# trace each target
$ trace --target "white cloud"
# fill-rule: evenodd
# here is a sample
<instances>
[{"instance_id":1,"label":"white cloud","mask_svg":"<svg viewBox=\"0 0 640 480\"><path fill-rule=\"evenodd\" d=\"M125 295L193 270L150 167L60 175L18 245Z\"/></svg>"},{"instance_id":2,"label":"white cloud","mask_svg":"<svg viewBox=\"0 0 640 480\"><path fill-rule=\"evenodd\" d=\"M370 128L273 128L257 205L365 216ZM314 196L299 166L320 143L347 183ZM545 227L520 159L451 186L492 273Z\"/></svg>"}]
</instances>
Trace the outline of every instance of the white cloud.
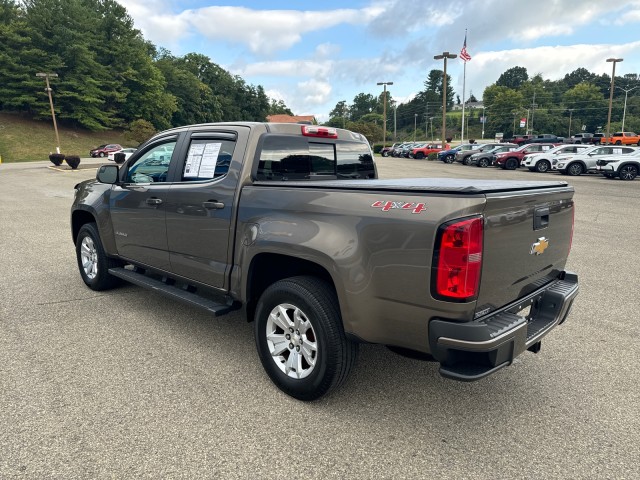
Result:
<instances>
[{"instance_id":1,"label":"white cloud","mask_svg":"<svg viewBox=\"0 0 640 480\"><path fill-rule=\"evenodd\" d=\"M331 84L325 81L312 79L298 83L298 91L300 96L302 96L303 100L306 105L321 105L327 102L331 95L332 89Z\"/></svg>"}]
</instances>

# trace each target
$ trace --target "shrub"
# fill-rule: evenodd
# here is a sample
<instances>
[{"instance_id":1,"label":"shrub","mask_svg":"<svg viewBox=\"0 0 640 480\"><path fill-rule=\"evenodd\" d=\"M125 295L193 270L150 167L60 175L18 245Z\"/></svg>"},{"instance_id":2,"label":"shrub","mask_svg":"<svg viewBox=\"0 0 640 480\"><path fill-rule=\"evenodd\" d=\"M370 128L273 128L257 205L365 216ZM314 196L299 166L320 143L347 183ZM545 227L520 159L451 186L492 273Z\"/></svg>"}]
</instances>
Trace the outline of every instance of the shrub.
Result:
<instances>
[{"instance_id":1,"label":"shrub","mask_svg":"<svg viewBox=\"0 0 640 480\"><path fill-rule=\"evenodd\" d=\"M139 119L132 122L131 123L127 132L124 133L127 139L133 142L141 143L145 141L155 134L156 130L151 123L143 119Z\"/></svg>"},{"instance_id":2,"label":"shrub","mask_svg":"<svg viewBox=\"0 0 640 480\"><path fill-rule=\"evenodd\" d=\"M433 153L429 153L426 160L433 161L438 159L438 152L431 152Z\"/></svg>"},{"instance_id":3,"label":"shrub","mask_svg":"<svg viewBox=\"0 0 640 480\"><path fill-rule=\"evenodd\" d=\"M76 155L68 155L70 156L66 156L65 160L68 165L73 169L77 169L80 163L80 157Z\"/></svg>"},{"instance_id":4,"label":"shrub","mask_svg":"<svg viewBox=\"0 0 640 480\"><path fill-rule=\"evenodd\" d=\"M49 159L55 166L59 166L63 162L65 158L65 154L61 154L55 153L56 154L51 154L49 155Z\"/></svg>"}]
</instances>

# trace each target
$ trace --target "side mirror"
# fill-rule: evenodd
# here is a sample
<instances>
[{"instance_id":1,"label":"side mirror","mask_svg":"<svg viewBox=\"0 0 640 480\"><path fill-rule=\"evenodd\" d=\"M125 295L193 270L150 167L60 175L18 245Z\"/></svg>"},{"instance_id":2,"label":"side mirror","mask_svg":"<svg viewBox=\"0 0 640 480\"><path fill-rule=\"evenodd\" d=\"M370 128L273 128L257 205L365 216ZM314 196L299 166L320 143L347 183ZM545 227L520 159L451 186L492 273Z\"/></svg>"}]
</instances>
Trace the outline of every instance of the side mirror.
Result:
<instances>
[{"instance_id":1,"label":"side mirror","mask_svg":"<svg viewBox=\"0 0 640 480\"><path fill-rule=\"evenodd\" d=\"M119 170L118 166L114 165L103 165L100 166L96 175L96 178L99 182L107 184L113 184L117 183L119 175Z\"/></svg>"}]
</instances>

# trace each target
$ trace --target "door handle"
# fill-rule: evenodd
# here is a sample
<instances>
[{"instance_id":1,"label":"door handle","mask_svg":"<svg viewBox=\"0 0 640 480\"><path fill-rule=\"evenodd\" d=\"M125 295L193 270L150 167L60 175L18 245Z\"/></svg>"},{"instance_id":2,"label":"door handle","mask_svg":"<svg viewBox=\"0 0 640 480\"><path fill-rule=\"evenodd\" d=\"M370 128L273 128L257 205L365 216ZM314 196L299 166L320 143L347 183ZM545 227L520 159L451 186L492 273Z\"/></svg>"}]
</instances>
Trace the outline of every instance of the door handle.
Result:
<instances>
[{"instance_id":1,"label":"door handle","mask_svg":"<svg viewBox=\"0 0 640 480\"><path fill-rule=\"evenodd\" d=\"M147 204L150 205L156 206L162 204L162 199L156 198L148 198L146 201Z\"/></svg>"},{"instance_id":2,"label":"door handle","mask_svg":"<svg viewBox=\"0 0 640 480\"><path fill-rule=\"evenodd\" d=\"M221 202L215 201L206 201L202 203L202 204L205 209L223 209L225 206L225 204Z\"/></svg>"}]
</instances>

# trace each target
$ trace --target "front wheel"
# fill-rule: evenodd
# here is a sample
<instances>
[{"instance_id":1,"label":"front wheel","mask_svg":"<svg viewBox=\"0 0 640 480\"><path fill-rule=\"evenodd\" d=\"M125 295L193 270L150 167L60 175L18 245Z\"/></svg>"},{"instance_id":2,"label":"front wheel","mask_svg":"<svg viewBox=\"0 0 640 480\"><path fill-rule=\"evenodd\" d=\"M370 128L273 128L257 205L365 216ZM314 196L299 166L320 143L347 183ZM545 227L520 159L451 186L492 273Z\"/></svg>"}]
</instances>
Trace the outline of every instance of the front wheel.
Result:
<instances>
[{"instance_id":1,"label":"front wheel","mask_svg":"<svg viewBox=\"0 0 640 480\"><path fill-rule=\"evenodd\" d=\"M449 164L453 163L455 159L453 154L447 154L445 158L445 163Z\"/></svg>"},{"instance_id":2,"label":"front wheel","mask_svg":"<svg viewBox=\"0 0 640 480\"><path fill-rule=\"evenodd\" d=\"M581 175L584 171L582 164L578 163L572 163L567 167L566 171L569 175L573 176L577 176Z\"/></svg>"},{"instance_id":3,"label":"front wheel","mask_svg":"<svg viewBox=\"0 0 640 480\"><path fill-rule=\"evenodd\" d=\"M478 160L477 166L483 168L485 168L489 166L489 160L485 158L482 158Z\"/></svg>"},{"instance_id":4,"label":"front wheel","mask_svg":"<svg viewBox=\"0 0 640 480\"><path fill-rule=\"evenodd\" d=\"M514 158L510 158L506 160L504 164L505 169L510 170L516 170L518 166L518 161Z\"/></svg>"},{"instance_id":5,"label":"front wheel","mask_svg":"<svg viewBox=\"0 0 640 480\"><path fill-rule=\"evenodd\" d=\"M535 168L536 172L543 173L548 172L551 166L549 161L545 160L540 160L542 161L537 162Z\"/></svg>"},{"instance_id":6,"label":"front wheel","mask_svg":"<svg viewBox=\"0 0 640 480\"><path fill-rule=\"evenodd\" d=\"M462 161L462 164L466 166L470 165L470 159L469 157L465 157Z\"/></svg>"},{"instance_id":7,"label":"front wheel","mask_svg":"<svg viewBox=\"0 0 640 480\"><path fill-rule=\"evenodd\" d=\"M384 151L381 153L382 157L387 157L389 156L389 152L388 151Z\"/></svg>"},{"instance_id":8,"label":"front wheel","mask_svg":"<svg viewBox=\"0 0 640 480\"><path fill-rule=\"evenodd\" d=\"M634 180L638 174L638 170L636 166L632 165L625 165L620 169L619 174L619 179L627 181Z\"/></svg>"},{"instance_id":9,"label":"front wheel","mask_svg":"<svg viewBox=\"0 0 640 480\"><path fill-rule=\"evenodd\" d=\"M423 152L417 152L415 155L415 159L417 159L419 160L424 158L425 156Z\"/></svg>"},{"instance_id":10,"label":"front wheel","mask_svg":"<svg viewBox=\"0 0 640 480\"><path fill-rule=\"evenodd\" d=\"M87 223L80 228L76 241L77 262L82 279L89 288L96 291L106 290L114 287L120 283L120 279L109 274L108 270L122 265L120 261L108 257L105 252L95 223Z\"/></svg>"},{"instance_id":11,"label":"front wheel","mask_svg":"<svg viewBox=\"0 0 640 480\"><path fill-rule=\"evenodd\" d=\"M335 291L329 284L315 277L301 276L281 280L268 287L259 299L255 316L255 337L258 354L267 373L275 385L288 395L301 400L315 400L337 387L345 380L355 363L358 351L358 344L346 338Z\"/></svg>"}]
</instances>

